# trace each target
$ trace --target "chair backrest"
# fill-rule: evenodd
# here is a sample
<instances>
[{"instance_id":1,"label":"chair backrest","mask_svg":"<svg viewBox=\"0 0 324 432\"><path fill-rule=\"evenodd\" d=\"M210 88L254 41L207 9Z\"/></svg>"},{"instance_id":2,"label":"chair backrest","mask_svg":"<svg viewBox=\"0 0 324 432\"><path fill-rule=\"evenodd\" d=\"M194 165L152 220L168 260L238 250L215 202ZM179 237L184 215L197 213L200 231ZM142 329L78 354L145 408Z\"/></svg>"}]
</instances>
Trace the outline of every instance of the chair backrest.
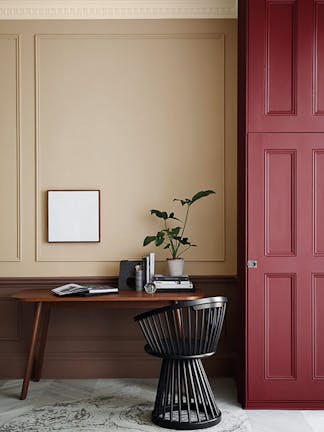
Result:
<instances>
[{"instance_id":1,"label":"chair backrest","mask_svg":"<svg viewBox=\"0 0 324 432\"><path fill-rule=\"evenodd\" d=\"M152 310L138 315L134 318L139 324L146 340L148 345L148 352L159 357L174 358L185 358L206 357L215 353L219 339L224 319L226 307L227 297L213 297L179 302L173 305Z\"/></svg>"}]
</instances>

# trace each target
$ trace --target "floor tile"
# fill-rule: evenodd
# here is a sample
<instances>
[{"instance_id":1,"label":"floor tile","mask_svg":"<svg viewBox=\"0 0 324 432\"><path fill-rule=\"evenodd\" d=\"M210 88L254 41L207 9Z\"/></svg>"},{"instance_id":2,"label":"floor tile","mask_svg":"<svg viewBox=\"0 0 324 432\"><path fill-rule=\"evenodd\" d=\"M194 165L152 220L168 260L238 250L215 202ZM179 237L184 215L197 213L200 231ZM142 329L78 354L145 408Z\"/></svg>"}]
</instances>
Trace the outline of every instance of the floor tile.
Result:
<instances>
[{"instance_id":1,"label":"floor tile","mask_svg":"<svg viewBox=\"0 0 324 432\"><path fill-rule=\"evenodd\" d=\"M313 432L312 428L306 421L304 417L300 411L296 410L247 410L247 414L251 424L253 432Z\"/></svg>"},{"instance_id":2,"label":"floor tile","mask_svg":"<svg viewBox=\"0 0 324 432\"><path fill-rule=\"evenodd\" d=\"M308 424L312 427L313 431L314 432L323 432L324 430L324 411L322 410L304 410L306 411L302 411L302 413L304 417Z\"/></svg>"}]
</instances>

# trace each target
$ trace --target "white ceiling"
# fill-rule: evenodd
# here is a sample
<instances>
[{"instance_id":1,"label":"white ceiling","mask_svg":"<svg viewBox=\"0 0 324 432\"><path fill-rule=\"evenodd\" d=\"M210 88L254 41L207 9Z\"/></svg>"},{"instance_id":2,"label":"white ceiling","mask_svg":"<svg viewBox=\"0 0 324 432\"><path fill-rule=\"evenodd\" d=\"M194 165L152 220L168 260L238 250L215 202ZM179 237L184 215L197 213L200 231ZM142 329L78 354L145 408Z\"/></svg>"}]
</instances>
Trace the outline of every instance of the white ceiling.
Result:
<instances>
[{"instance_id":1,"label":"white ceiling","mask_svg":"<svg viewBox=\"0 0 324 432\"><path fill-rule=\"evenodd\" d=\"M11 19L157 19L208 18L237 18L238 0L154 0L150 1L146 0L0 0L0 19L10 20Z\"/></svg>"}]
</instances>

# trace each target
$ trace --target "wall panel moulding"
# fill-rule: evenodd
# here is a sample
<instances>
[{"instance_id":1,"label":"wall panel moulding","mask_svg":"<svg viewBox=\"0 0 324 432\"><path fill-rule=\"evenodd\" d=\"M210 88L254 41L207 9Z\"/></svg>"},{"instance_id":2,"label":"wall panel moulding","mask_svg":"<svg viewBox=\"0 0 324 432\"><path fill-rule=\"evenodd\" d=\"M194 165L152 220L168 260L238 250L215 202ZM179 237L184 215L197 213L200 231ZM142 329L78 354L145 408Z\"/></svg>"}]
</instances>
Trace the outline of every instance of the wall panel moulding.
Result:
<instances>
[{"instance_id":1,"label":"wall panel moulding","mask_svg":"<svg viewBox=\"0 0 324 432\"><path fill-rule=\"evenodd\" d=\"M13 19L168 19L231 18L237 18L238 0L155 0L153 1L143 0L35 0L0 0L0 19L4 19L8 20Z\"/></svg>"}]
</instances>

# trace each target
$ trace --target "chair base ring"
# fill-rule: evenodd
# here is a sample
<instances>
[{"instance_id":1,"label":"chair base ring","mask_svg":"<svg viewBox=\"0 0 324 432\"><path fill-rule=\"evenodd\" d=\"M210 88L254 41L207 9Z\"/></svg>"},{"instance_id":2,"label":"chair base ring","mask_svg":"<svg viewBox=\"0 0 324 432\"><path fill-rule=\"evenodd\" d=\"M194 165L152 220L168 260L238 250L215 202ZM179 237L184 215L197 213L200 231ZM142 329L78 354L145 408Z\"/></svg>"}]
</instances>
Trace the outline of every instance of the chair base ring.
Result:
<instances>
[{"instance_id":1,"label":"chair base ring","mask_svg":"<svg viewBox=\"0 0 324 432\"><path fill-rule=\"evenodd\" d=\"M153 411L152 415L152 419L153 423L161 427L170 429L181 430L192 430L209 428L218 424L221 422L221 412L215 417L211 419L203 421L193 421L189 422L189 421L166 420L165 418L161 418L161 414L156 413ZM187 416L187 412L186 410L184 416L188 417Z\"/></svg>"}]
</instances>

